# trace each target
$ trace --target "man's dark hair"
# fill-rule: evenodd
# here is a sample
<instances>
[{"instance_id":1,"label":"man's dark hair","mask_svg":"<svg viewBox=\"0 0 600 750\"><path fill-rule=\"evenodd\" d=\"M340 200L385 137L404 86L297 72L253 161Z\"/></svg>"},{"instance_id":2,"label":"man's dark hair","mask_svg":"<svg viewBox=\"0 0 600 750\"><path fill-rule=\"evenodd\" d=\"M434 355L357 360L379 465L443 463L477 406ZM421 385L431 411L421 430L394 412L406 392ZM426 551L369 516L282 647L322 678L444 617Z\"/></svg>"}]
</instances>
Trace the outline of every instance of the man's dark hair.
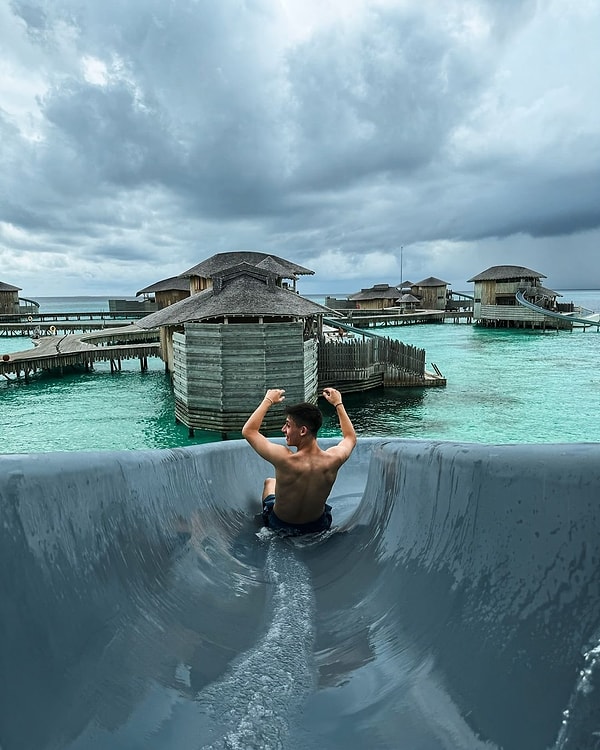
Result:
<instances>
[{"instance_id":1,"label":"man's dark hair","mask_svg":"<svg viewBox=\"0 0 600 750\"><path fill-rule=\"evenodd\" d=\"M311 433L316 437L319 429L322 425L323 417L318 407L313 404L307 402L304 402L293 405L285 406L285 412L299 427L306 426Z\"/></svg>"}]
</instances>

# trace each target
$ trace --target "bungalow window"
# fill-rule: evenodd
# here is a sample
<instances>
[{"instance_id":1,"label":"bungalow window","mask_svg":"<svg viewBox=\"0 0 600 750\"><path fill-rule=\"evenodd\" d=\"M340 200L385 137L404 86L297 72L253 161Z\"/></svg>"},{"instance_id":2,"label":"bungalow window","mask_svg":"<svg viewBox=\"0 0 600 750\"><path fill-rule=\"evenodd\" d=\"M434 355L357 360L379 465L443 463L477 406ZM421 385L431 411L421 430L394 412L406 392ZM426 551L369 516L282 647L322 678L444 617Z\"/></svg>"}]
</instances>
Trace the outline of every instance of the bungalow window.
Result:
<instances>
[{"instance_id":1,"label":"bungalow window","mask_svg":"<svg viewBox=\"0 0 600 750\"><path fill-rule=\"evenodd\" d=\"M503 306L515 306L516 302L514 294L510 293L511 294L496 295L496 305Z\"/></svg>"}]
</instances>

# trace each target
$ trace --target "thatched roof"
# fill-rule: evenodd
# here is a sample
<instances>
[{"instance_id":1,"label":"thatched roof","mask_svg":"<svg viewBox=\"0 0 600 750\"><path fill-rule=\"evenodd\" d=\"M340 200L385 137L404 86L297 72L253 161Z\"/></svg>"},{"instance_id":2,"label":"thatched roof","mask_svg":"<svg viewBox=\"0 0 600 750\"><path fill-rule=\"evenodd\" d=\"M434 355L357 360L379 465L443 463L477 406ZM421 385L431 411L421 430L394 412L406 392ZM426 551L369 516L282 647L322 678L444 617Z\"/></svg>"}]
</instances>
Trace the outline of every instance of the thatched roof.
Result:
<instances>
[{"instance_id":1,"label":"thatched roof","mask_svg":"<svg viewBox=\"0 0 600 750\"><path fill-rule=\"evenodd\" d=\"M258 267L270 271L275 274L279 278L289 278L290 269L278 260L271 256L268 256L255 265ZM294 274L295 277L298 274Z\"/></svg>"},{"instance_id":2,"label":"thatched roof","mask_svg":"<svg viewBox=\"0 0 600 750\"><path fill-rule=\"evenodd\" d=\"M419 287L437 287L446 286L450 283L431 276L416 283L414 286Z\"/></svg>"},{"instance_id":3,"label":"thatched roof","mask_svg":"<svg viewBox=\"0 0 600 750\"><path fill-rule=\"evenodd\" d=\"M227 268L245 262L255 266L261 263L272 270L281 278L288 278L293 279L300 275L315 275L313 271L274 255L260 252L244 251L237 252L225 252L214 255L179 275L188 279L191 275L206 278L211 278L216 274Z\"/></svg>"},{"instance_id":4,"label":"thatched roof","mask_svg":"<svg viewBox=\"0 0 600 750\"><path fill-rule=\"evenodd\" d=\"M379 299L392 298L396 298L399 293L398 288L387 284L377 284L370 288L363 288L361 291L349 296L350 300L355 301Z\"/></svg>"},{"instance_id":5,"label":"thatched roof","mask_svg":"<svg viewBox=\"0 0 600 750\"><path fill-rule=\"evenodd\" d=\"M416 303L421 301L418 298L413 295L409 293L405 293L399 298L398 302L405 303Z\"/></svg>"},{"instance_id":6,"label":"thatched roof","mask_svg":"<svg viewBox=\"0 0 600 750\"><path fill-rule=\"evenodd\" d=\"M532 270L525 267L512 265L501 265L497 266L493 266L468 280L468 283L480 281L513 281L523 279L537 279L546 278L546 276L538 272Z\"/></svg>"},{"instance_id":7,"label":"thatched roof","mask_svg":"<svg viewBox=\"0 0 600 750\"><path fill-rule=\"evenodd\" d=\"M213 276L213 287L191 296L172 305L138 320L136 324L142 328L179 325L189 322L204 322L225 317L234 318L255 318L259 316L266 318L304 318L315 315L340 316L338 312L313 302L287 289L277 286L277 275L271 272L246 263L242 263Z\"/></svg>"},{"instance_id":8,"label":"thatched roof","mask_svg":"<svg viewBox=\"0 0 600 750\"><path fill-rule=\"evenodd\" d=\"M190 284L189 279L178 276L174 276L157 282L137 292L136 296L158 292L167 291L190 291Z\"/></svg>"},{"instance_id":9,"label":"thatched roof","mask_svg":"<svg viewBox=\"0 0 600 750\"><path fill-rule=\"evenodd\" d=\"M0 292L16 292L21 291L21 288L2 282L0 282Z\"/></svg>"}]
</instances>

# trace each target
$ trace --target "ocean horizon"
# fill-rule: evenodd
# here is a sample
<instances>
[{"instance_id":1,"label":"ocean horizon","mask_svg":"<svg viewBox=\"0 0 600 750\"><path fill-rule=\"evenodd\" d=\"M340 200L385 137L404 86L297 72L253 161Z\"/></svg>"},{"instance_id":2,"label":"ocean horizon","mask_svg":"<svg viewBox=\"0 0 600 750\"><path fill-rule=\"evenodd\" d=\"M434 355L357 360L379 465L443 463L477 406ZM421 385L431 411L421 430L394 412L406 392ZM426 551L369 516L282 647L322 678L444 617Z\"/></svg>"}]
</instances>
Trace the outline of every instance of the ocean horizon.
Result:
<instances>
[{"instance_id":1,"label":"ocean horizon","mask_svg":"<svg viewBox=\"0 0 600 750\"><path fill-rule=\"evenodd\" d=\"M596 413L600 410L600 369L598 365L600 338L596 328L553 331L486 329L464 323L454 324L447 322L371 330L426 350L428 370L434 362L449 382L445 388L387 388L344 397L359 437L384 436L482 443L600 442ZM111 373L109 363L97 363L93 372L37 373L29 382L1 380L0 387L0 428L3 438L1 453L128 449L159 449L219 441L221 434L199 430L191 439L185 426L175 423L173 393L161 359L150 357L148 371L141 373L137 360L123 361L121 372ZM37 297L42 312L89 311L89 301L104 305L92 311L108 310L108 296L84 295L71 297ZM600 311L600 290L560 290L564 301L571 301L591 310ZM0 337L0 355L33 347L30 338ZM322 403L325 419L320 435L327 437L340 435L336 416ZM305 295L318 302L327 295ZM273 387L285 387L285 383L273 383Z\"/></svg>"},{"instance_id":2,"label":"ocean horizon","mask_svg":"<svg viewBox=\"0 0 600 750\"><path fill-rule=\"evenodd\" d=\"M119 299L131 301L141 301L143 297L130 295L107 294L103 295L79 295L57 296L31 296L27 298L40 303L40 312L61 312L63 307L67 307L69 311L79 311L79 303L88 303L93 300L101 304L97 311L108 311L108 299ZM578 304L585 304L579 300L596 303L595 311L600 311L600 291L593 289L566 289L556 290L565 299L561 301L572 301ZM300 288L299 293L306 298L323 303L327 297L339 299L347 298L358 291L357 289L345 292L304 293ZM452 290L456 294L462 294L473 295L473 289L466 289L462 290Z\"/></svg>"}]
</instances>

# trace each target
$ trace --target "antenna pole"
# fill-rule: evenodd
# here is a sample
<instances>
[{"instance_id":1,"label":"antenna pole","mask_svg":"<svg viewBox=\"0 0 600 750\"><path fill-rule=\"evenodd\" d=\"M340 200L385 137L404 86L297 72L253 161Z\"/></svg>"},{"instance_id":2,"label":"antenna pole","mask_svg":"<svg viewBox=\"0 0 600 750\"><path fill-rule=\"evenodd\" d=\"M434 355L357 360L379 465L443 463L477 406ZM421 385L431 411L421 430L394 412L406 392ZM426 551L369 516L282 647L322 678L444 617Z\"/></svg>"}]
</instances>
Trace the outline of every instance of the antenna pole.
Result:
<instances>
[{"instance_id":1,"label":"antenna pole","mask_svg":"<svg viewBox=\"0 0 600 750\"><path fill-rule=\"evenodd\" d=\"M404 280L403 277L403 246L401 246L400 251L400 272L401 280L400 284L402 288L402 285Z\"/></svg>"}]
</instances>

